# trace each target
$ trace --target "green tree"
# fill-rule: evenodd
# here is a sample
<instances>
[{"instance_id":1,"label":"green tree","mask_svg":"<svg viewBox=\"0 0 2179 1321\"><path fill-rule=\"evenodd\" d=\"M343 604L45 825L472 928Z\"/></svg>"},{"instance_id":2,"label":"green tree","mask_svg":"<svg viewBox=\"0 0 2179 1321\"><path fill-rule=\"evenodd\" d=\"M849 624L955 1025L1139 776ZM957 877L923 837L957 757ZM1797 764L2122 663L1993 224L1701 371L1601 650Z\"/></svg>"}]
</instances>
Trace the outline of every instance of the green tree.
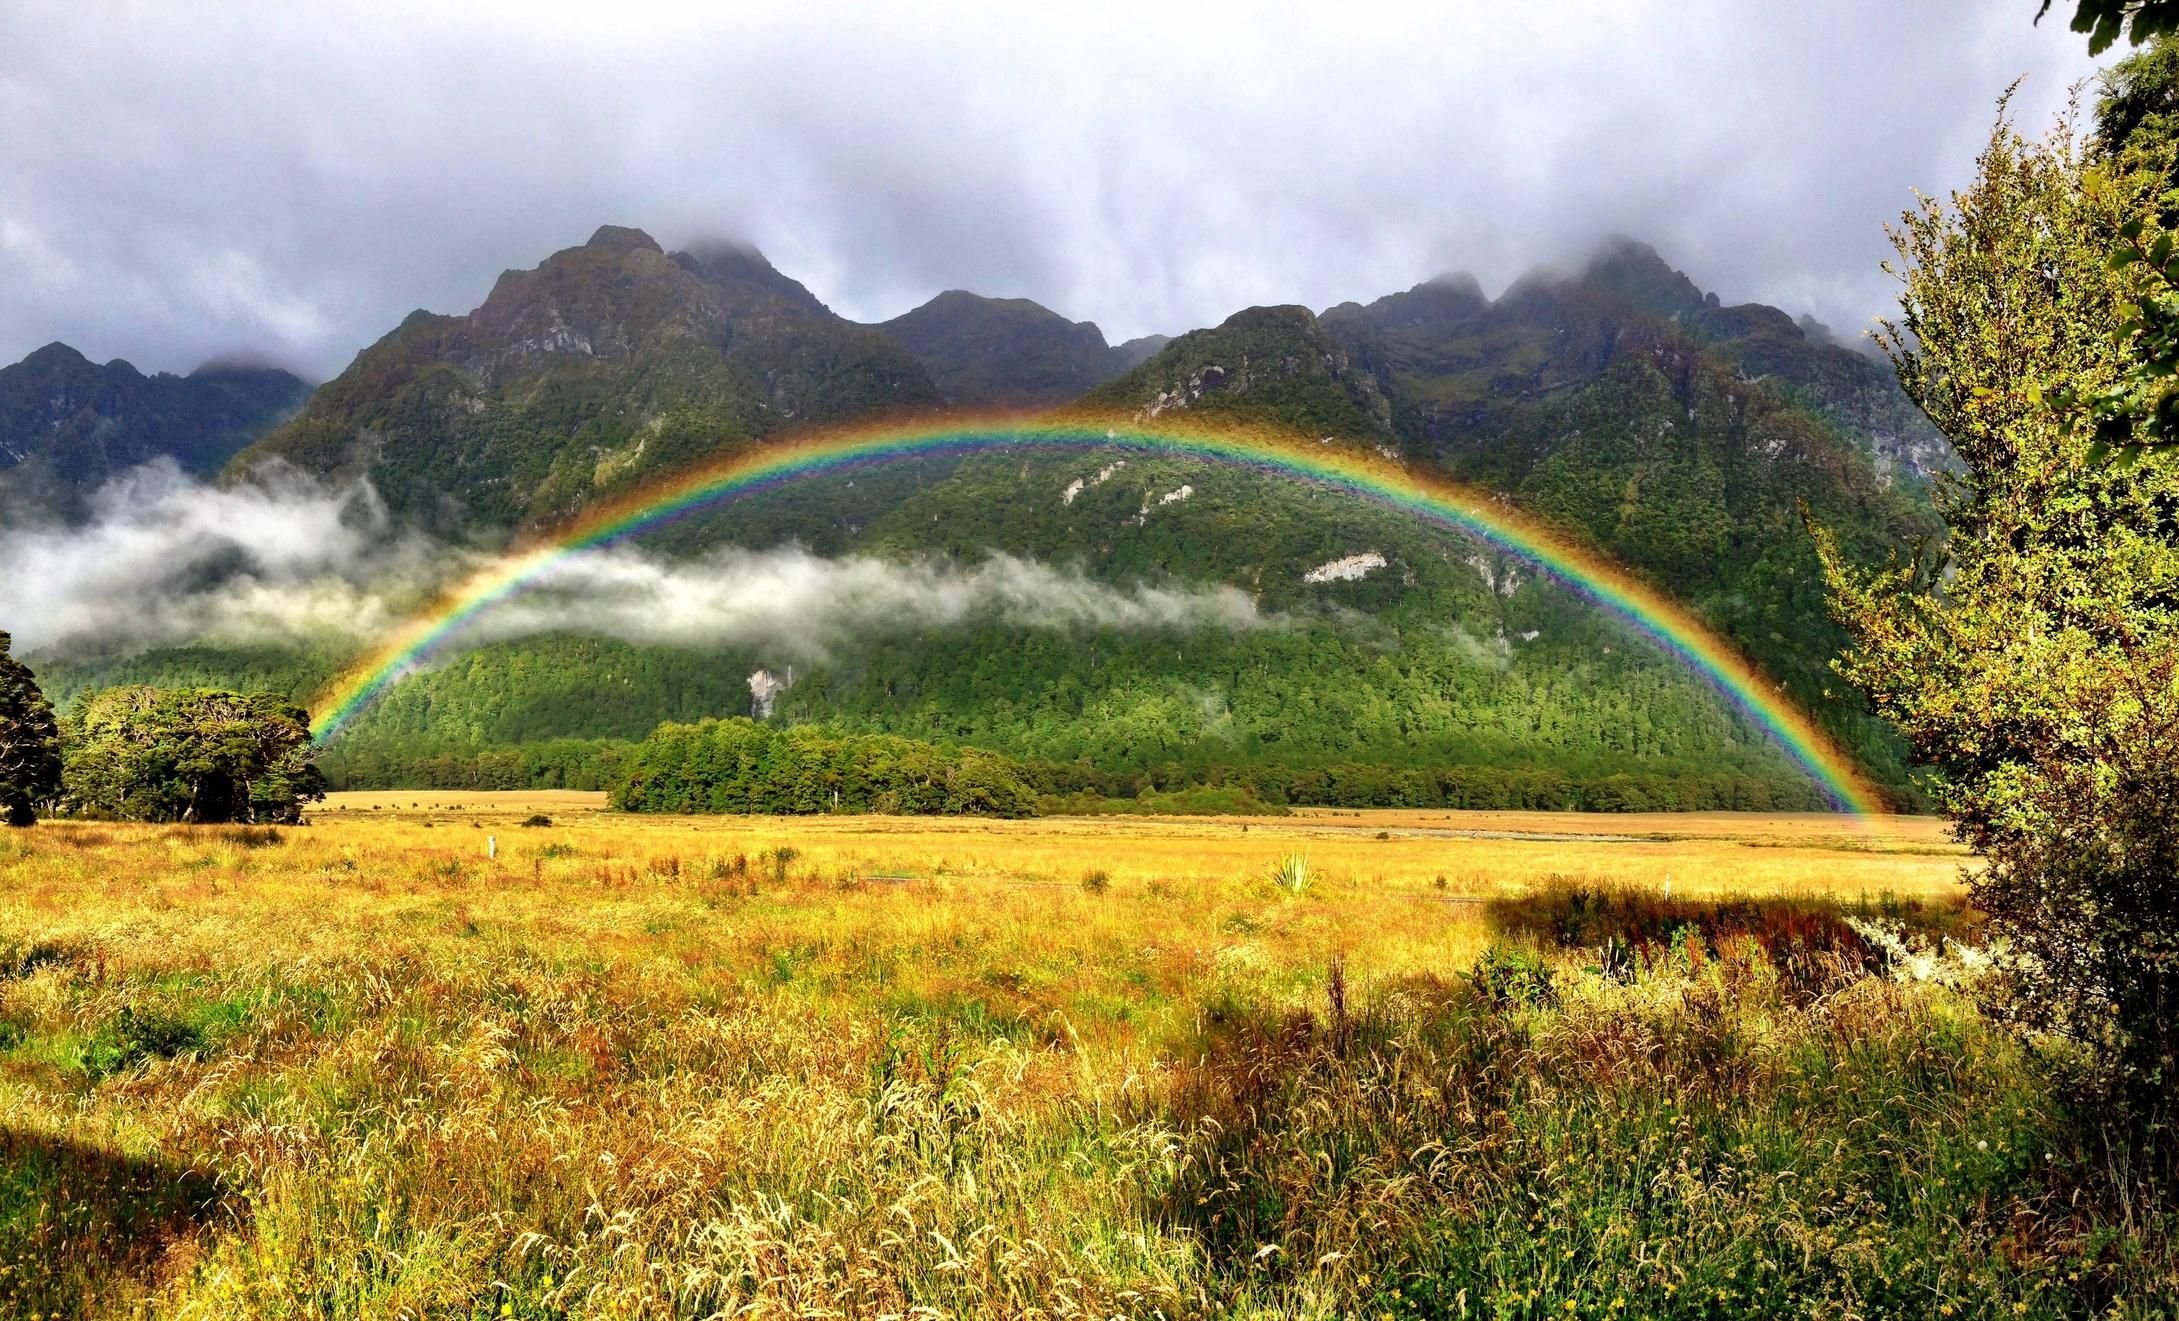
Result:
<instances>
[{"instance_id":1,"label":"green tree","mask_svg":"<svg viewBox=\"0 0 2179 1321\"><path fill-rule=\"evenodd\" d=\"M11 655L11 635L0 630L0 817L8 826L23 827L35 823L37 806L54 798L59 793L61 768L59 732L52 708L40 689L31 670Z\"/></svg>"},{"instance_id":2,"label":"green tree","mask_svg":"<svg viewBox=\"0 0 2179 1321\"><path fill-rule=\"evenodd\" d=\"M2002 112L1972 185L1946 202L1928 199L1896 231L1903 317L1880 337L1908 393L1951 439L1962 469L1939 496L1951 539L1873 576L1857 572L1833 551L1825 559L1835 614L1856 639L1839 666L1907 736L1917 756L1942 774L1941 800L1984 865L1969 877L1974 898L1999 935L1990 1006L2026 1029L2079 1043L2111 1095L2156 1118L2179 1092L2179 629L2179 451L2147 445L2121 457L2051 398L2107 390L2134 366L2132 342L2120 333L2153 279L2141 266L2108 257L2127 233L2164 246L2157 210L2163 175L2117 154L2086 151L2070 120L2037 142L2019 136Z\"/></svg>"},{"instance_id":3,"label":"green tree","mask_svg":"<svg viewBox=\"0 0 2179 1321\"><path fill-rule=\"evenodd\" d=\"M2133 46L2179 31L2179 0L2075 0L2075 12L2070 24L2071 30L2088 36L2090 55L2100 55L2123 35ZM2042 0L2036 16L2037 23L2049 12L2055 0Z\"/></svg>"},{"instance_id":4,"label":"green tree","mask_svg":"<svg viewBox=\"0 0 2179 1321\"><path fill-rule=\"evenodd\" d=\"M325 781L314 763L307 713L276 694L240 694L212 689L164 689L136 686L108 690L85 697L68 718L63 800L74 810L94 815L150 821L289 823L299 821L304 804L324 798Z\"/></svg>"}]
</instances>

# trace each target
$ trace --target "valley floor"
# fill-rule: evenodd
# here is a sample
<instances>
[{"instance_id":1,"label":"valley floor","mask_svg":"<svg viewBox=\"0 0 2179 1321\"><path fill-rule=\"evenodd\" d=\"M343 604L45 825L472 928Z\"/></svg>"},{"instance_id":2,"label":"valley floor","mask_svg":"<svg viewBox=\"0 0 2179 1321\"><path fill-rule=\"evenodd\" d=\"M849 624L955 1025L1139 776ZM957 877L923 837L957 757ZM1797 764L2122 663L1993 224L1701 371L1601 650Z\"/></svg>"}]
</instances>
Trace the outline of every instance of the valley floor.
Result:
<instances>
[{"instance_id":1,"label":"valley floor","mask_svg":"<svg viewBox=\"0 0 2179 1321\"><path fill-rule=\"evenodd\" d=\"M277 831L57 823L0 835L0 1316L356 1317L915 1316L2160 1316L2176 1288L2168 1209L2074 1177L2090 1164L2052 1087L1950 987L1974 933L1955 896L1962 858L1932 821L1373 812L1260 819L653 818L611 815L589 794L338 794L303 827Z\"/></svg>"},{"instance_id":2,"label":"valley floor","mask_svg":"<svg viewBox=\"0 0 2179 1321\"><path fill-rule=\"evenodd\" d=\"M638 849L761 851L787 843L811 866L847 877L877 872L922 877L1077 880L1085 869L1101 869L1114 879L1184 878L1205 880L1261 874L1284 855L1299 852L1318 869L1401 890L1420 885L1453 897L1486 897L1561 876L1710 893L1940 896L1956 893L1967 856L1937 817L1897 816L1869 819L1818 813L1570 813L1498 811L1301 809L1281 817L1055 817L1021 820L853 815L784 817L634 815L609 812L603 793L404 790L334 793L310 815L315 825L336 833L368 820L371 829L491 828L504 845L516 840L503 832L531 815L548 815L556 828Z\"/></svg>"}]
</instances>

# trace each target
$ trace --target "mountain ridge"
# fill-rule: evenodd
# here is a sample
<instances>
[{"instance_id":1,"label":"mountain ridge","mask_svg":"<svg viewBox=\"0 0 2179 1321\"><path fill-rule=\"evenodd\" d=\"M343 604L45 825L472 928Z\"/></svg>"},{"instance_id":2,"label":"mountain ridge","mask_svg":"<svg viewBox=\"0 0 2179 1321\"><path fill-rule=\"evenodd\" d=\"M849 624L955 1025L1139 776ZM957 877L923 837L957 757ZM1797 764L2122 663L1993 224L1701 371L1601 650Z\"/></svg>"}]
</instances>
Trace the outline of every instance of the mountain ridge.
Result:
<instances>
[{"instance_id":1,"label":"mountain ridge","mask_svg":"<svg viewBox=\"0 0 2179 1321\"><path fill-rule=\"evenodd\" d=\"M235 477L276 458L330 479L369 477L398 521L474 543L546 528L635 483L814 425L1038 400L1080 416L1155 418L1189 412L1367 448L1483 486L1675 595L1901 787L1896 747L1858 704L1828 695L1826 662L1837 646L1800 508L1807 507L1863 559L1926 527L1919 472L1887 437L1883 373L1770 308L1722 306L1643 244L1621 245L1577 272L1533 272L1494 300L1456 273L1362 304L1242 308L1217 326L1124 347L1033 302L949 291L878 327L848 322L745 244L670 253L640 230L611 226L527 269L508 271L469 314L413 313L229 468ZM1232 583L1295 620L1306 647L1259 636L1158 640L1094 630L1031 646L979 628L867 638L832 659L792 658L760 642L676 661L655 646L610 653L531 638L411 678L345 740L374 775L514 739L633 736L646 720L748 712L739 674L802 664L772 717L975 742L1042 759L1088 758L1100 775L1221 776L1248 766L1480 758L1610 775L1685 775L1694 754L1778 769L1759 732L1696 713L1710 698L1599 623L1573 592L1504 568L1473 542L1295 484L1184 459L1021 452L911 463L796 482L675 523L648 540L654 552L691 555L721 543L957 563L996 551L1072 565L1099 582ZM550 664L576 665L550 692L648 674L602 726L520 691ZM157 657L96 672L156 678ZM201 675L217 648L173 661ZM1698 724L1711 731L1694 744L1668 734Z\"/></svg>"},{"instance_id":2,"label":"mountain ridge","mask_svg":"<svg viewBox=\"0 0 2179 1321\"><path fill-rule=\"evenodd\" d=\"M641 230L605 225L584 245L560 250L532 269L504 272L483 303L465 315L413 314L314 395L299 415L237 457L237 474L276 458L328 477L370 477L395 513L445 531L483 524L509 529L557 522L595 497L728 445L751 443L793 425L821 425L884 410L935 410L942 402L923 367L904 349L878 332L838 317L752 250L723 244L704 254L668 253Z\"/></svg>"},{"instance_id":3,"label":"mountain ridge","mask_svg":"<svg viewBox=\"0 0 2179 1321\"><path fill-rule=\"evenodd\" d=\"M13 520L70 522L83 518L97 489L129 468L166 458L196 477L214 473L233 455L300 407L309 389L302 379L282 369L211 361L185 375L142 373L124 358L98 364L70 346L55 340L0 370L0 511Z\"/></svg>"}]
</instances>

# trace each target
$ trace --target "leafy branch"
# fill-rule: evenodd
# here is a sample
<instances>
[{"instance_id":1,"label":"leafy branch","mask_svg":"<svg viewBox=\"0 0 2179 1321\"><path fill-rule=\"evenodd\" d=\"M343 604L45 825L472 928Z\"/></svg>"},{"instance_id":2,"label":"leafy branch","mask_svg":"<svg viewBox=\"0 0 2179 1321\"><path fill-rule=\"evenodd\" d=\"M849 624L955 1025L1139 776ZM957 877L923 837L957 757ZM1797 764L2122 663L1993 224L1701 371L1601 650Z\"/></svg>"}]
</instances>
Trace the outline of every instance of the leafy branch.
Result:
<instances>
[{"instance_id":1,"label":"leafy branch","mask_svg":"<svg viewBox=\"0 0 2179 1321\"><path fill-rule=\"evenodd\" d=\"M2139 266L2149 277L2151 288L2118 309L2122 319L2113 334L2128 365L2110 385L2089 390L2070 383L2043 394L2044 402L2072 425L2090 427L2100 454L2116 454L2129 463L2140 456L2143 447L2179 442L2179 348L2179 252L2169 231L2144 240L2142 220L2135 219L2120 227L2120 241L2107 262L2113 271Z\"/></svg>"}]
</instances>

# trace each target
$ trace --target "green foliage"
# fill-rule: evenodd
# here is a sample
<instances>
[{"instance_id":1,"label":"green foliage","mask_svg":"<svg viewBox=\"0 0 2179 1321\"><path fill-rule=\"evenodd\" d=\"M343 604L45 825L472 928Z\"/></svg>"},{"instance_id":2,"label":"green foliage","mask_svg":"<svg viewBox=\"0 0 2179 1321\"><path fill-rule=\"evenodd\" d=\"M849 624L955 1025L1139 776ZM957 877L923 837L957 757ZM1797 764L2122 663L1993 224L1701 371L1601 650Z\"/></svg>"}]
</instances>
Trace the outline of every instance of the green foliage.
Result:
<instances>
[{"instance_id":1,"label":"green foliage","mask_svg":"<svg viewBox=\"0 0 2179 1321\"><path fill-rule=\"evenodd\" d=\"M2063 382L2048 393L2047 401L2065 424L2094 436L2090 459L2128 464L2140 459L2142 447L2179 441L2179 309L2179 263L2169 231L2147 236L2139 219L2121 225L2109 262L2115 271L2134 267L2147 283L2132 302L2120 305L2121 320L2113 335L2124 366L2115 380L2099 389L2083 389Z\"/></svg>"},{"instance_id":2,"label":"green foliage","mask_svg":"<svg viewBox=\"0 0 2179 1321\"><path fill-rule=\"evenodd\" d=\"M630 752L610 799L615 808L634 812L804 814L835 812L869 812L1020 817L1036 814L1036 796L1013 761L979 749L946 747L886 736L842 736L812 725L782 729L735 717L686 725L664 724Z\"/></svg>"},{"instance_id":3,"label":"green foliage","mask_svg":"<svg viewBox=\"0 0 2179 1321\"><path fill-rule=\"evenodd\" d=\"M76 519L87 512L87 496L128 468L163 458L172 459L186 472L205 476L300 407L309 389L291 373L275 369L207 366L185 377L164 373L146 377L125 361L92 364L73 348L55 342L0 370L0 514L12 520Z\"/></svg>"},{"instance_id":4,"label":"green foliage","mask_svg":"<svg viewBox=\"0 0 2179 1321\"><path fill-rule=\"evenodd\" d=\"M2142 262L2110 262L2114 243L2144 242L2159 265L2168 246L2157 217L2163 175L2117 157L2084 161L2069 125L2036 142L2021 139L2002 115L1968 190L1909 213L1894 238L1904 263L1903 321L1885 333L1903 385L1952 439L1963 468L1939 502L1953 533L1941 557L1927 553L1870 577L1833 558L1827 569L1836 610L1857 640L1840 667L1944 774L1943 803L1986 865L1968 875L1973 897L2002 939L1990 1004L2018 1024L2080 1044L2113 1095L2152 1120L2179 1099L2179 758L2179 450L2158 445L2116 462L2091 429L2047 405L2053 395L2097 396L2135 373L2138 342L2117 335L2155 281Z\"/></svg>"},{"instance_id":5,"label":"green foliage","mask_svg":"<svg viewBox=\"0 0 2179 1321\"><path fill-rule=\"evenodd\" d=\"M11 636L0 630L0 822L17 828L35 823L37 808L59 794L61 766L59 729L52 708L41 691L31 670L11 654Z\"/></svg>"},{"instance_id":6,"label":"green foliage","mask_svg":"<svg viewBox=\"0 0 2179 1321\"><path fill-rule=\"evenodd\" d=\"M1531 949L1503 943L1494 943L1487 947L1470 974L1470 981L1478 996L1491 1005L1501 1008L1547 1006L1555 997L1552 969L1543 957Z\"/></svg>"},{"instance_id":7,"label":"green foliage","mask_svg":"<svg viewBox=\"0 0 2179 1321\"><path fill-rule=\"evenodd\" d=\"M280 458L321 474L367 475L396 515L464 536L556 522L599 496L623 491L643 478L721 455L791 423L804 427L938 402L926 373L905 349L873 330L844 321L749 250L667 254L641 232L607 226L584 245L556 254L533 270L508 273L476 311L460 318L416 312L315 393L300 415L238 457L241 468Z\"/></svg>"},{"instance_id":8,"label":"green foliage","mask_svg":"<svg viewBox=\"0 0 2179 1321\"><path fill-rule=\"evenodd\" d=\"M304 804L324 798L324 779L313 762L307 713L274 694L245 695L217 690L128 687L99 692L80 701L64 723L63 805L79 814L148 821L285 823L299 821Z\"/></svg>"},{"instance_id":9,"label":"green foliage","mask_svg":"<svg viewBox=\"0 0 2179 1321\"><path fill-rule=\"evenodd\" d=\"M2088 35L2090 55L2101 55L2122 36L2136 46L2179 30L2179 0L2074 0L2075 10L2070 26L2074 32ZM2042 0L2036 14L2037 23L2050 11L2054 0Z\"/></svg>"},{"instance_id":10,"label":"green foliage","mask_svg":"<svg viewBox=\"0 0 2179 1321\"><path fill-rule=\"evenodd\" d=\"M113 1020L77 1044L73 1063L93 1082L155 1058L169 1058L198 1049L204 1044L200 1031L185 1019L156 1008L142 1008L124 1004Z\"/></svg>"}]
</instances>

